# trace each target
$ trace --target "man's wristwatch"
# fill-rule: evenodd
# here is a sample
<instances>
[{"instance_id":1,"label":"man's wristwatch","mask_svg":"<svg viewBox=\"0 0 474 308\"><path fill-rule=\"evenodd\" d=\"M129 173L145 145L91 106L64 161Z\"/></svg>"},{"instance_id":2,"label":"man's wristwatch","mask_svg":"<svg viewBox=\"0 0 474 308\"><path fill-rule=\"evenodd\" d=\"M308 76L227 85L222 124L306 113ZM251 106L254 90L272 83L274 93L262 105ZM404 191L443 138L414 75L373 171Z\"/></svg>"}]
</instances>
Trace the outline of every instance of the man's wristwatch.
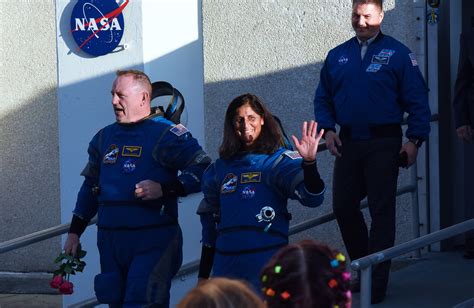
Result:
<instances>
[{"instance_id":1,"label":"man's wristwatch","mask_svg":"<svg viewBox=\"0 0 474 308\"><path fill-rule=\"evenodd\" d=\"M407 140L417 146L417 148L420 148L424 141L424 139L418 138L409 138L409 140Z\"/></svg>"}]
</instances>

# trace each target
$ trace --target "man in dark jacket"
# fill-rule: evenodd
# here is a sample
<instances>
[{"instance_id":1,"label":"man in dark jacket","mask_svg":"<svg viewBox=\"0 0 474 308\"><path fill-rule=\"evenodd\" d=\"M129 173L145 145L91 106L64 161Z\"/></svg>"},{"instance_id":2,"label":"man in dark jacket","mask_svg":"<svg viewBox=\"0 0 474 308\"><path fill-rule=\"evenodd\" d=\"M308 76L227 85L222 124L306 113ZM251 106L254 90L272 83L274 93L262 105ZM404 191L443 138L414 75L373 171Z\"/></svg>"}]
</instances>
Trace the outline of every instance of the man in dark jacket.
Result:
<instances>
[{"instance_id":1,"label":"man in dark jacket","mask_svg":"<svg viewBox=\"0 0 474 308\"><path fill-rule=\"evenodd\" d=\"M460 43L460 52L457 78L456 80L453 104L454 110L454 116L456 132L460 140L466 144L466 155L471 161L466 164L473 166L472 158L473 152L472 143L474 123L474 34L461 34ZM465 258L474 259L474 231L466 233ZM469 200L468 194L465 195L467 199L465 203L465 219L474 218L474 205L472 200ZM472 182L465 181L465 190L472 192Z\"/></svg>"},{"instance_id":2,"label":"man in dark jacket","mask_svg":"<svg viewBox=\"0 0 474 308\"><path fill-rule=\"evenodd\" d=\"M430 128L429 122L430 118L427 89L414 55L404 44L389 36L381 33L380 28L384 15L381 0L353 0L352 23L356 36L330 51L324 63L315 97L315 117L320 127L326 130L325 138L328 149L336 158L334 170L333 199L333 208L346 248L352 260L393 246L395 238L395 209L398 172L399 164L407 168L416 161L418 149L429 134ZM377 265L373 270L372 303L384 301L389 276L390 260ZM369 232L360 209L360 202L366 195L372 220ZM404 112L408 113L408 128L406 133L409 142L402 144L402 133L401 124ZM339 136L336 133L336 124L340 126Z\"/></svg>"}]
</instances>

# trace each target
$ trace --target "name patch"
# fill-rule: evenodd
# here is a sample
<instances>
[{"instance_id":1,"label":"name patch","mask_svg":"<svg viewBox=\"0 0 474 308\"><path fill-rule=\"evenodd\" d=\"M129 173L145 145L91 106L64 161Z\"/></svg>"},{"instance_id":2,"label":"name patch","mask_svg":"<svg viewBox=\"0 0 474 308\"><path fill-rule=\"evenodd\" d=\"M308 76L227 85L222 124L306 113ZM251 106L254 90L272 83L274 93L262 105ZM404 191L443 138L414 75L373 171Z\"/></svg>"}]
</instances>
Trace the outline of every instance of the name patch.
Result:
<instances>
[{"instance_id":1,"label":"name patch","mask_svg":"<svg viewBox=\"0 0 474 308\"><path fill-rule=\"evenodd\" d=\"M141 146L124 146L122 150L122 156L129 157L139 157L141 156L142 148Z\"/></svg>"},{"instance_id":2,"label":"name patch","mask_svg":"<svg viewBox=\"0 0 474 308\"><path fill-rule=\"evenodd\" d=\"M241 183L257 183L261 181L261 172L249 172L247 173L242 173L241 176Z\"/></svg>"}]
</instances>

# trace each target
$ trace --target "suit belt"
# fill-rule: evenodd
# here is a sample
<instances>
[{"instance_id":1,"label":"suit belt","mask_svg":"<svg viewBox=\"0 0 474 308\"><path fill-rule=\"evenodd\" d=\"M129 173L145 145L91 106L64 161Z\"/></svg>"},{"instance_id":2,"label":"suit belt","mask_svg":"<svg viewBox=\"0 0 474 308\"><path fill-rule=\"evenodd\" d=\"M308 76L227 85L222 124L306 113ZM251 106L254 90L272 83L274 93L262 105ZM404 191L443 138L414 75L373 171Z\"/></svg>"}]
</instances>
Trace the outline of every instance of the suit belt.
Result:
<instances>
[{"instance_id":1,"label":"suit belt","mask_svg":"<svg viewBox=\"0 0 474 308\"><path fill-rule=\"evenodd\" d=\"M402 137L402 130L400 124L385 124L381 125L370 126L365 130L369 134L365 137L358 136L354 134L356 131L355 129L349 126L342 126L339 133L340 140L365 140L370 139L389 138L393 137L395 138Z\"/></svg>"}]
</instances>

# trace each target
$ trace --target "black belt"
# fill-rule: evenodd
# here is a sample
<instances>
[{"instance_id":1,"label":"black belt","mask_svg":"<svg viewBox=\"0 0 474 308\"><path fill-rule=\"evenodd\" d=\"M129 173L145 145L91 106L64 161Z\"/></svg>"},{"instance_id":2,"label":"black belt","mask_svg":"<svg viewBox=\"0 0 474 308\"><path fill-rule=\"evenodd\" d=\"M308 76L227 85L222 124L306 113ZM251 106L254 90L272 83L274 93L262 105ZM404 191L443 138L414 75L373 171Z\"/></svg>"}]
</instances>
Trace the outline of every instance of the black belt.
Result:
<instances>
[{"instance_id":1,"label":"black belt","mask_svg":"<svg viewBox=\"0 0 474 308\"><path fill-rule=\"evenodd\" d=\"M378 125L367 127L370 134L370 139L387 138L395 137L394 138L402 137L402 130L400 124L386 124L382 125ZM359 138L353 138L352 134L352 130L350 126L342 126L340 130L339 135L340 139L345 140L356 140Z\"/></svg>"},{"instance_id":2,"label":"black belt","mask_svg":"<svg viewBox=\"0 0 474 308\"><path fill-rule=\"evenodd\" d=\"M281 243L279 244L262 247L250 249L245 249L234 251L229 251L221 250L216 248L215 251L220 254L223 255L237 255L255 253L270 250L278 249L287 245L288 244L286 241L285 243Z\"/></svg>"},{"instance_id":3,"label":"black belt","mask_svg":"<svg viewBox=\"0 0 474 308\"><path fill-rule=\"evenodd\" d=\"M131 226L106 227L108 226L97 225L97 228L101 230L112 231L139 231L149 229L157 229L165 227L175 226L179 225L177 221L173 221L175 222L171 222L160 224L155 224L139 226L129 227Z\"/></svg>"},{"instance_id":4,"label":"black belt","mask_svg":"<svg viewBox=\"0 0 474 308\"><path fill-rule=\"evenodd\" d=\"M266 231L264 231L265 227L249 226L242 225L240 226L235 226L223 228L217 230L219 236L221 234L236 232L241 231L253 231L265 233L280 237L286 240L287 240L288 236L288 235L284 233L277 230L270 229Z\"/></svg>"}]
</instances>

